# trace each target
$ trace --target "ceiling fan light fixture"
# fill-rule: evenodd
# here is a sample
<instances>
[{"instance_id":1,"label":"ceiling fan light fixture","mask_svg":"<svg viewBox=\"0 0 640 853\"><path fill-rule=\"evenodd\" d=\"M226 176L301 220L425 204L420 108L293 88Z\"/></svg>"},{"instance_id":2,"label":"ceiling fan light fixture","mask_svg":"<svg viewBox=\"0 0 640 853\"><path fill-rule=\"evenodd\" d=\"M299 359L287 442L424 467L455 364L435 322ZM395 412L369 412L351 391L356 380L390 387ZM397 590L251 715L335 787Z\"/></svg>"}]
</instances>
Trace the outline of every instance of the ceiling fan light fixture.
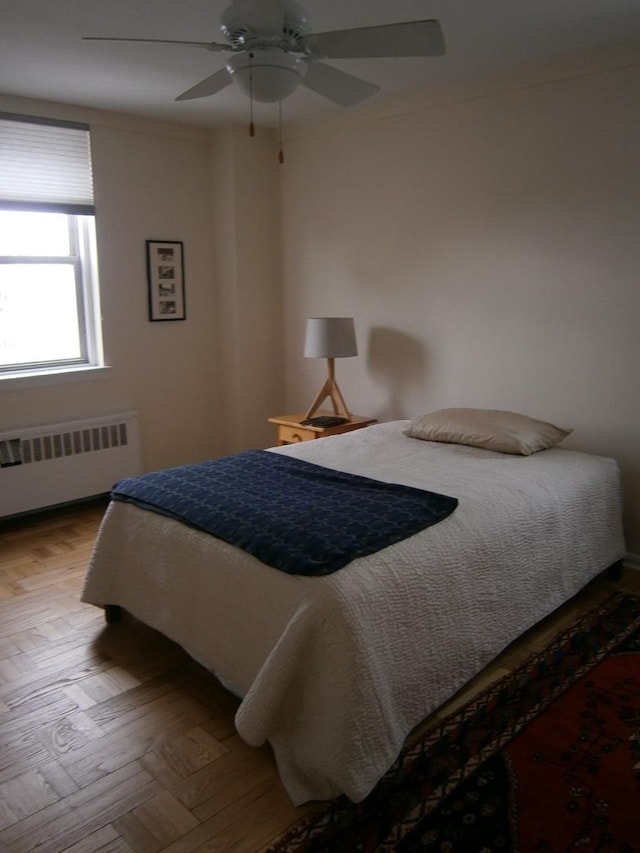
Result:
<instances>
[{"instance_id":1,"label":"ceiling fan light fixture","mask_svg":"<svg viewBox=\"0 0 640 853\"><path fill-rule=\"evenodd\" d=\"M258 102L271 103L281 101L293 93L300 83L307 70L307 64L304 58L295 56L278 49L261 48L233 55L227 64L227 69L244 92Z\"/></svg>"}]
</instances>

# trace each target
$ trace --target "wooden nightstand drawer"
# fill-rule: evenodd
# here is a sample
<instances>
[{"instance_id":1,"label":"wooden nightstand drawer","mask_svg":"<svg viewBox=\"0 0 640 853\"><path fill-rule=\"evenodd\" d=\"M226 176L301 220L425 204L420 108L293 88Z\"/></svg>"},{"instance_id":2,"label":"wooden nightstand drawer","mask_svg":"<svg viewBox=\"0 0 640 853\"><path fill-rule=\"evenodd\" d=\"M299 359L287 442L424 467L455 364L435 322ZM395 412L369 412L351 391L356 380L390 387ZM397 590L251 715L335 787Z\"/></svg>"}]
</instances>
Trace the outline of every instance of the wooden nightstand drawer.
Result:
<instances>
[{"instance_id":1,"label":"wooden nightstand drawer","mask_svg":"<svg viewBox=\"0 0 640 853\"><path fill-rule=\"evenodd\" d=\"M294 426L279 424L277 431L277 439L279 444L285 444L296 443L304 441L312 440L317 437L314 432L299 425Z\"/></svg>"}]
</instances>

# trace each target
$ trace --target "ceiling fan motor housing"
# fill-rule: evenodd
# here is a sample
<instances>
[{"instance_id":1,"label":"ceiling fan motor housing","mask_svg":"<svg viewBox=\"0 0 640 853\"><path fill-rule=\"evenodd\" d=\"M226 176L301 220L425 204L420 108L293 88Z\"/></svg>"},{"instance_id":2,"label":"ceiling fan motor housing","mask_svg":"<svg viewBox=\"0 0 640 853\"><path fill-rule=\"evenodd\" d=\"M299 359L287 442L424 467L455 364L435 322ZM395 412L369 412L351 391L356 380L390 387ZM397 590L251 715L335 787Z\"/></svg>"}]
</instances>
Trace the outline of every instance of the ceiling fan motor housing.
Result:
<instances>
[{"instance_id":1,"label":"ceiling fan motor housing","mask_svg":"<svg viewBox=\"0 0 640 853\"><path fill-rule=\"evenodd\" d=\"M222 16L221 30L234 48L243 49L271 44L279 46L284 50L290 50L296 52L304 52L304 39L310 32L310 25L304 8L293 0L285 0L283 17L277 28L269 32L264 28L250 24L244 14L245 9L239 4L232 3L224 12Z\"/></svg>"},{"instance_id":2,"label":"ceiling fan motor housing","mask_svg":"<svg viewBox=\"0 0 640 853\"><path fill-rule=\"evenodd\" d=\"M252 23L248 20L246 3L231 3L222 16L222 31L236 50L227 63L227 70L247 95L260 102L271 103L283 100L295 91L307 71L307 61L303 58L305 37L309 32L309 23L304 9L292 0L285 0L282 16L256 18Z\"/></svg>"}]
</instances>

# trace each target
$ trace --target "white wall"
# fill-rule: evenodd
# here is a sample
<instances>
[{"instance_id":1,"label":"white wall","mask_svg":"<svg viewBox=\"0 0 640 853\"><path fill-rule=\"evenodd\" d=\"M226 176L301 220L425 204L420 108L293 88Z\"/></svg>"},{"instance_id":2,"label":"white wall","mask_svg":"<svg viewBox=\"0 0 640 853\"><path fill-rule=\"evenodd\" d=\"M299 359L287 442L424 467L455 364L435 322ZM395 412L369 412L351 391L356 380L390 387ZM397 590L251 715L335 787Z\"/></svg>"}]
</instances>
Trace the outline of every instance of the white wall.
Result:
<instances>
[{"instance_id":1,"label":"white wall","mask_svg":"<svg viewBox=\"0 0 640 853\"><path fill-rule=\"evenodd\" d=\"M219 419L223 429L225 452L235 452L251 447L264 447L274 443L274 428L267 423L268 417L280 411L284 393L281 338L282 315L280 261L280 175L275 132L259 129L255 137L250 138L246 126L216 130L211 152L214 178L214 213L215 261L218 298L220 386Z\"/></svg>"},{"instance_id":2,"label":"white wall","mask_svg":"<svg viewBox=\"0 0 640 853\"><path fill-rule=\"evenodd\" d=\"M632 64L628 52L599 56L457 87L437 94L350 113L342 120L302 126L287 134L283 189L284 292L288 407L293 410L304 408L322 382L324 365L301 358L306 316L354 315L361 356L336 363L337 380L352 411L384 419L408 417L443 406L477 406L517 410L575 428L565 446L617 457L623 471L628 549L640 554L640 395L638 388L640 297L640 233L637 222L640 210L640 63Z\"/></svg>"}]
</instances>

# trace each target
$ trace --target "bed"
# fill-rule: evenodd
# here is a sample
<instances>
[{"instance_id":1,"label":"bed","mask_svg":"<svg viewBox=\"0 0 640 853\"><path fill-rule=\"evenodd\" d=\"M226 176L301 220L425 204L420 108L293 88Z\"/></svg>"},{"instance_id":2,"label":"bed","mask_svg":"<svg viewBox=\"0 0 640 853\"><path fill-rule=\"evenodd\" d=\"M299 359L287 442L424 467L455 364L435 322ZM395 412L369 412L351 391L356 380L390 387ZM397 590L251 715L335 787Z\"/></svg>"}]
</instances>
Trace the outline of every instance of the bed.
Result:
<instances>
[{"instance_id":1,"label":"bed","mask_svg":"<svg viewBox=\"0 0 640 853\"><path fill-rule=\"evenodd\" d=\"M434 439L410 430L415 423L405 420L379 424L346 434L268 450L328 468L453 496L459 505L446 519L325 576L309 577L279 571L242 550L200 530L127 502L111 501L105 514L88 570L82 599L98 606L120 607L178 643L241 699L235 720L238 733L251 745L271 744L284 786L294 804L345 794L356 803L364 798L394 760L412 729L459 689L518 636L575 594L596 575L621 560L625 553L621 522L619 468L614 460L552 446L526 455Z\"/></svg>"}]
</instances>

